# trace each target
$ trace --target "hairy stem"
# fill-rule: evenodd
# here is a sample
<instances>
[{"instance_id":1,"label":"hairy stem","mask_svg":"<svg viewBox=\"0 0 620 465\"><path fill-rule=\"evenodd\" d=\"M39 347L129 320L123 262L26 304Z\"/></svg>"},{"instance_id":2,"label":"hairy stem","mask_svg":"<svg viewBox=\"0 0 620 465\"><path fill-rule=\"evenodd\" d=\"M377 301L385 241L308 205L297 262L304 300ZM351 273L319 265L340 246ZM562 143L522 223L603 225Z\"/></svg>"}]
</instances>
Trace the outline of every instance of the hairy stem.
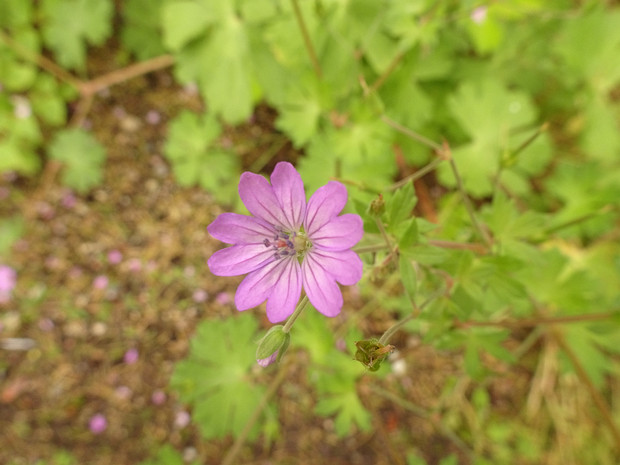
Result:
<instances>
[{"instance_id":1,"label":"hairy stem","mask_svg":"<svg viewBox=\"0 0 620 465\"><path fill-rule=\"evenodd\" d=\"M465 207L475 230L489 248L492 246L492 241L487 232L482 227L477 218L472 204L466 192L455 162L453 158L449 158L449 162L459 190L463 199Z\"/></svg>"},{"instance_id":2,"label":"hairy stem","mask_svg":"<svg viewBox=\"0 0 620 465\"><path fill-rule=\"evenodd\" d=\"M81 84L79 90L83 96L88 96L96 93L113 85L118 84L139 76L161 69L171 66L175 61L173 55L163 55L131 65L121 69L113 71Z\"/></svg>"},{"instance_id":3,"label":"hairy stem","mask_svg":"<svg viewBox=\"0 0 620 465\"><path fill-rule=\"evenodd\" d=\"M434 170L440 164L444 161L442 158L435 158L435 159L419 170L412 174L406 177L386 188L387 191L394 191L407 184L410 182L415 181L421 178L428 173Z\"/></svg>"},{"instance_id":4,"label":"hairy stem","mask_svg":"<svg viewBox=\"0 0 620 465\"><path fill-rule=\"evenodd\" d=\"M573 315L549 318L529 318L520 320L488 321L455 321L454 326L459 328L478 327L499 327L513 329L534 327L540 325L562 324L571 323L577 323L606 320L611 318L618 312L601 313L578 315Z\"/></svg>"},{"instance_id":5,"label":"hairy stem","mask_svg":"<svg viewBox=\"0 0 620 465\"><path fill-rule=\"evenodd\" d=\"M444 152L444 148L439 144L413 131L412 130L401 125L387 116L381 116L381 120L393 128L407 136L433 149L440 154Z\"/></svg>"},{"instance_id":6,"label":"hairy stem","mask_svg":"<svg viewBox=\"0 0 620 465\"><path fill-rule=\"evenodd\" d=\"M294 323L304 309L307 305L309 301L307 296L304 296L297 306L293 314L290 316L282 330L285 333L289 333Z\"/></svg>"},{"instance_id":7,"label":"hairy stem","mask_svg":"<svg viewBox=\"0 0 620 465\"><path fill-rule=\"evenodd\" d=\"M0 40L6 44L10 48L21 57L26 60L35 64L55 77L59 80L67 83L79 90L82 82L80 80L52 61L44 56L35 53L13 39L7 34L4 31L0 30Z\"/></svg>"},{"instance_id":8,"label":"hairy stem","mask_svg":"<svg viewBox=\"0 0 620 465\"><path fill-rule=\"evenodd\" d=\"M298 24L303 37L304 43L314 68L314 70L318 78L321 79L322 75L322 72L318 58L313 45L308 31L304 20L303 15L299 6L298 0L291 0L291 1Z\"/></svg>"}]
</instances>

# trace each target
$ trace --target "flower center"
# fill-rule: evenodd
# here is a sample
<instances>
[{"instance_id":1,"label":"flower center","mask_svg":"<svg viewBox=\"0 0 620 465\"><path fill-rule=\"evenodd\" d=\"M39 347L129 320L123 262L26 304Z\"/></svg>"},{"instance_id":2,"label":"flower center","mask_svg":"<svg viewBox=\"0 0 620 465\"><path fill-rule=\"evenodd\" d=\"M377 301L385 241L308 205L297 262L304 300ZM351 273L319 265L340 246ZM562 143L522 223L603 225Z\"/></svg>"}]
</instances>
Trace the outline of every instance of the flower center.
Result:
<instances>
[{"instance_id":1,"label":"flower center","mask_svg":"<svg viewBox=\"0 0 620 465\"><path fill-rule=\"evenodd\" d=\"M301 259L305 254L307 250L311 247L311 243L307 238L304 232L298 232L287 233L279 230L272 240L264 239L263 243L266 247L270 247L274 252L274 256L277 260L289 256L296 256Z\"/></svg>"}]
</instances>

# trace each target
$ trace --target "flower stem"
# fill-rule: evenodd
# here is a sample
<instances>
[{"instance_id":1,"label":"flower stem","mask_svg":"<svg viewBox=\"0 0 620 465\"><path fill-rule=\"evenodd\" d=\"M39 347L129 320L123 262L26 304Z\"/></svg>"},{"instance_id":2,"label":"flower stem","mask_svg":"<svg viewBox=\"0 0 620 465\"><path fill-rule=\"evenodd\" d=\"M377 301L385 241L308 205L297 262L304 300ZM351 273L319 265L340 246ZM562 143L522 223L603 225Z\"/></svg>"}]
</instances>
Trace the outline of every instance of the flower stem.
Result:
<instances>
[{"instance_id":1,"label":"flower stem","mask_svg":"<svg viewBox=\"0 0 620 465\"><path fill-rule=\"evenodd\" d=\"M289 333L295 321L307 305L308 301L309 301L307 296L304 296L297 306L293 314L289 318L284 326L282 330L285 333Z\"/></svg>"},{"instance_id":2,"label":"flower stem","mask_svg":"<svg viewBox=\"0 0 620 465\"><path fill-rule=\"evenodd\" d=\"M439 144L401 125L395 121L384 115L385 116L381 116L381 120L393 128L405 135L433 149L440 154L444 152L444 148Z\"/></svg>"},{"instance_id":3,"label":"flower stem","mask_svg":"<svg viewBox=\"0 0 620 465\"><path fill-rule=\"evenodd\" d=\"M475 214L474 209L469 197L466 192L459 172L453 158L449 158L449 162L459 190L463 199L464 204L474 228L478 234L489 248L492 246L492 241L487 232L481 226Z\"/></svg>"},{"instance_id":4,"label":"flower stem","mask_svg":"<svg viewBox=\"0 0 620 465\"><path fill-rule=\"evenodd\" d=\"M379 340L379 343L385 345L393 335L397 331L403 326L417 316L417 311L416 313L412 313L396 323L392 326L386 330Z\"/></svg>"},{"instance_id":5,"label":"flower stem","mask_svg":"<svg viewBox=\"0 0 620 465\"><path fill-rule=\"evenodd\" d=\"M397 182L386 188L386 190L390 191L394 191L407 184L410 182L415 181L421 178L428 173L435 169L438 165L444 161L444 158L438 157L419 170L412 174L402 179Z\"/></svg>"},{"instance_id":6,"label":"flower stem","mask_svg":"<svg viewBox=\"0 0 620 465\"><path fill-rule=\"evenodd\" d=\"M304 42L312 63L316 74L320 80L322 76L322 72L318 58L313 45L302 14L299 4L297 0L291 0L294 12L296 18L301 32L303 37Z\"/></svg>"}]
</instances>

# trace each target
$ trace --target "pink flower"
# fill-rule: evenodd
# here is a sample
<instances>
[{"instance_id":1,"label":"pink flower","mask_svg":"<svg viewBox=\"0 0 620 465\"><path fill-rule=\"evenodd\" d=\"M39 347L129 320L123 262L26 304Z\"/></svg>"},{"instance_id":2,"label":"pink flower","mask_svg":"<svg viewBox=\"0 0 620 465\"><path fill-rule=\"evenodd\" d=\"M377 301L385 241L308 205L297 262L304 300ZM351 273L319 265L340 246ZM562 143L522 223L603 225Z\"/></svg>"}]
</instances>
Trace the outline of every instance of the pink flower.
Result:
<instances>
[{"instance_id":1,"label":"pink flower","mask_svg":"<svg viewBox=\"0 0 620 465\"><path fill-rule=\"evenodd\" d=\"M470 18L471 17L472 21L478 24L482 24L486 19L487 15L487 7L485 6L481 6L476 8L472 11Z\"/></svg>"},{"instance_id":2,"label":"pink flower","mask_svg":"<svg viewBox=\"0 0 620 465\"><path fill-rule=\"evenodd\" d=\"M122 261L123 257L122 253L119 250L115 249L109 252L107 257L110 264L118 264Z\"/></svg>"},{"instance_id":3,"label":"pink flower","mask_svg":"<svg viewBox=\"0 0 620 465\"><path fill-rule=\"evenodd\" d=\"M133 348L131 348L125 352L123 359L126 364L133 364L137 361L139 357L139 353L137 349Z\"/></svg>"},{"instance_id":4,"label":"pink flower","mask_svg":"<svg viewBox=\"0 0 620 465\"><path fill-rule=\"evenodd\" d=\"M109 282L107 276L103 275L97 275L93 281L93 286L95 289L102 290L106 288L108 286Z\"/></svg>"},{"instance_id":5,"label":"pink flower","mask_svg":"<svg viewBox=\"0 0 620 465\"><path fill-rule=\"evenodd\" d=\"M107 429L107 420L105 416L101 414L97 414L90 418L89 424L89 428L93 434L97 434L101 433Z\"/></svg>"},{"instance_id":6,"label":"pink flower","mask_svg":"<svg viewBox=\"0 0 620 465\"><path fill-rule=\"evenodd\" d=\"M4 303L8 302L11 298L12 292L16 285L17 275L14 269L6 265L0 265L0 303Z\"/></svg>"},{"instance_id":7,"label":"pink flower","mask_svg":"<svg viewBox=\"0 0 620 465\"><path fill-rule=\"evenodd\" d=\"M362 218L354 214L339 215L347 201L347 190L341 183L332 181L317 190L307 203L302 179L291 163L279 162L271 175L271 184L262 176L248 172L242 174L239 184L239 195L252 216L227 213L220 214L208 227L208 232L215 238L233 246L218 251L209 258L208 265L212 273L219 276L247 275L236 290L235 305L241 311L254 307L267 300L267 317L272 322L281 322L292 314L299 299L303 288L313 306L328 318L338 315L344 302L338 284L353 285L362 277L362 261L351 249L363 236Z\"/></svg>"}]
</instances>

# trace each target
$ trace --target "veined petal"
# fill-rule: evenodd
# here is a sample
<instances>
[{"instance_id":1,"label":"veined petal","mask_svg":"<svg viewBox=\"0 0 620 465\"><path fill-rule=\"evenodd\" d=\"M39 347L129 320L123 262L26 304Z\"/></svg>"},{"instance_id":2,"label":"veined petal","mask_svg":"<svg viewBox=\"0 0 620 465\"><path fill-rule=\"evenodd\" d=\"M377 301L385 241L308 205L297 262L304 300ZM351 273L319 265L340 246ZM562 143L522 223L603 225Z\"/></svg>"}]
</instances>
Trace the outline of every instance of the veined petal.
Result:
<instances>
[{"instance_id":1,"label":"veined petal","mask_svg":"<svg viewBox=\"0 0 620 465\"><path fill-rule=\"evenodd\" d=\"M296 257L291 257L283 260L286 264L278 268L279 276L267 301L266 312L269 321L273 323L281 322L290 316L294 311L301 294L302 285L301 272L301 267Z\"/></svg>"},{"instance_id":2,"label":"veined petal","mask_svg":"<svg viewBox=\"0 0 620 465\"><path fill-rule=\"evenodd\" d=\"M216 252L209 258L207 263L209 268L212 273L218 276L236 276L252 272L264 266L274 260L274 251L263 244L250 244L248 245L235 245L220 250Z\"/></svg>"},{"instance_id":3,"label":"veined petal","mask_svg":"<svg viewBox=\"0 0 620 465\"><path fill-rule=\"evenodd\" d=\"M277 227L284 227L286 223L285 216L272 187L264 177L250 172L244 172L241 176L238 189L240 197L246 207L251 214Z\"/></svg>"},{"instance_id":4,"label":"veined petal","mask_svg":"<svg viewBox=\"0 0 620 465\"><path fill-rule=\"evenodd\" d=\"M360 216L355 214L345 214L338 217L334 218L319 229L308 235L310 240L314 246L320 249L336 251L349 249L357 243L363 237L363 222Z\"/></svg>"},{"instance_id":5,"label":"veined petal","mask_svg":"<svg viewBox=\"0 0 620 465\"><path fill-rule=\"evenodd\" d=\"M208 233L216 239L229 244L253 244L262 243L265 238L272 239L276 233L275 227L258 218L232 213L221 213L207 228Z\"/></svg>"},{"instance_id":6,"label":"veined petal","mask_svg":"<svg viewBox=\"0 0 620 465\"><path fill-rule=\"evenodd\" d=\"M357 254L351 250L337 251L329 251L314 248L307 254L312 256L316 261L320 263L321 267L326 270L342 285L351 285L355 284L361 279L363 272L363 263Z\"/></svg>"},{"instance_id":7,"label":"veined petal","mask_svg":"<svg viewBox=\"0 0 620 465\"><path fill-rule=\"evenodd\" d=\"M346 204L348 196L347 191L344 185L335 181L330 181L326 185L321 187L311 196L306 209L306 216L304 222L304 227L309 237L317 230L330 221L340 213Z\"/></svg>"},{"instance_id":8,"label":"veined petal","mask_svg":"<svg viewBox=\"0 0 620 465\"><path fill-rule=\"evenodd\" d=\"M326 316L333 317L339 314L343 304L343 297L334 277L324 269L312 254L307 254L301 266L302 272L303 286L308 297L313 306L320 312Z\"/></svg>"},{"instance_id":9,"label":"veined petal","mask_svg":"<svg viewBox=\"0 0 620 465\"><path fill-rule=\"evenodd\" d=\"M306 205L305 191L301 177L292 164L285 162L279 162L275 167L271 175L271 181L274 193L282 208L286 222L285 226L291 231L298 231L303 221L305 213Z\"/></svg>"},{"instance_id":10,"label":"veined petal","mask_svg":"<svg viewBox=\"0 0 620 465\"><path fill-rule=\"evenodd\" d=\"M249 274L244 279L238 287L235 296L235 305L239 311L246 310L258 306L270 296L279 276L281 273L279 269L285 265L285 260L275 260L263 267Z\"/></svg>"}]
</instances>

